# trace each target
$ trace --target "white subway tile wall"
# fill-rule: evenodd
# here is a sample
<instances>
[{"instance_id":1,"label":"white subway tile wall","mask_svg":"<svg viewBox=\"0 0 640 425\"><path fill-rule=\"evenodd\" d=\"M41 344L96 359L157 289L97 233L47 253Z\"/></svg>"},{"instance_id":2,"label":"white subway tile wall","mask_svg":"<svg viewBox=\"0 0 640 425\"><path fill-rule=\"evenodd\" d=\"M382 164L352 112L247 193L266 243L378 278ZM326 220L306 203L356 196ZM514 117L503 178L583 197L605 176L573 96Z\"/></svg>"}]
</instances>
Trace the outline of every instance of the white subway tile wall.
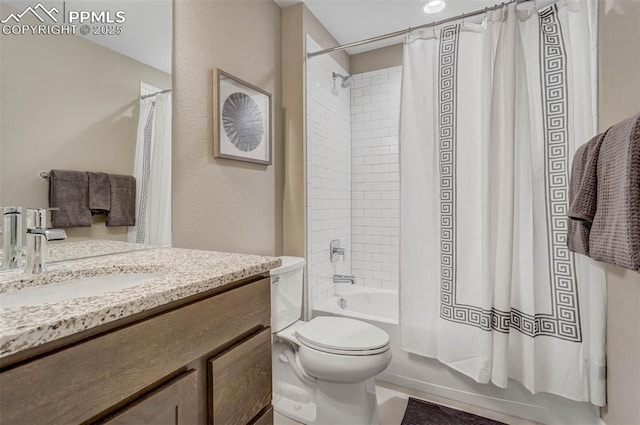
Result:
<instances>
[{"instance_id":1,"label":"white subway tile wall","mask_svg":"<svg viewBox=\"0 0 640 425\"><path fill-rule=\"evenodd\" d=\"M307 90L307 233L307 274L313 305L318 305L334 294L333 274L351 274L352 245L351 240L351 192L352 188L351 173L351 151L350 88L341 88L338 80L335 84L337 95L332 93L334 82L332 76L333 71L347 76L346 71L329 55L323 55L307 61ZM329 246L332 239L340 239L342 247L346 248L346 260L341 259L336 263L330 263ZM307 36L307 51L321 50L319 46L311 37Z\"/></svg>"},{"instance_id":2,"label":"white subway tile wall","mask_svg":"<svg viewBox=\"0 0 640 425\"><path fill-rule=\"evenodd\" d=\"M401 80L401 66L354 75L351 92L352 188L352 270L357 279L357 283L372 287L379 287L397 290L399 285L399 198L399 123Z\"/></svg>"}]
</instances>

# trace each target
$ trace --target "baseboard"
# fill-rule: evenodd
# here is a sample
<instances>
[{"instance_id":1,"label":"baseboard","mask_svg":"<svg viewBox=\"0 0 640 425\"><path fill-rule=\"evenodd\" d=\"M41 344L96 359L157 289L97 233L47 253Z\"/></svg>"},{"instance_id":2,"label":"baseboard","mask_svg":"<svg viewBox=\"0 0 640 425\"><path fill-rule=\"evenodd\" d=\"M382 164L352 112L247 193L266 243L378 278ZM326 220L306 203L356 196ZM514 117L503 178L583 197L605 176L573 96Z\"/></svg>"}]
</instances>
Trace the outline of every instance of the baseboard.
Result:
<instances>
[{"instance_id":1,"label":"baseboard","mask_svg":"<svg viewBox=\"0 0 640 425\"><path fill-rule=\"evenodd\" d=\"M567 424L571 423L585 425L606 425L598 413L598 409L595 406L558 398L552 399L545 396L541 404L537 404L515 401L458 389L435 384L388 372L384 372L376 377L377 381L385 382L403 387L408 390L446 398L460 403L464 403L484 409L501 413L515 418L519 418L541 424ZM422 397L428 400L428 397ZM417 393L415 396L420 397Z\"/></svg>"},{"instance_id":2,"label":"baseboard","mask_svg":"<svg viewBox=\"0 0 640 425\"><path fill-rule=\"evenodd\" d=\"M500 399L441 386L386 372L384 372L376 377L376 380L387 382L410 389L450 399L459 402L465 403L506 414L512 416L544 424L549 422L550 417L546 407Z\"/></svg>"}]
</instances>

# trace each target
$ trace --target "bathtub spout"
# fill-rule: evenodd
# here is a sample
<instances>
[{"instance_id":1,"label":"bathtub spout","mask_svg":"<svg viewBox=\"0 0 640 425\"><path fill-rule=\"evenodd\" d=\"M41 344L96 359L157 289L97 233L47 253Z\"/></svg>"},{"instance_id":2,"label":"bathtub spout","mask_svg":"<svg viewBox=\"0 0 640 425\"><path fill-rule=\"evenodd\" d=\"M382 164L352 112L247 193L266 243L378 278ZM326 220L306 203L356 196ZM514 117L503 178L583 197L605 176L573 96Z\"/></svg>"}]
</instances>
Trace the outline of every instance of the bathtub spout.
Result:
<instances>
[{"instance_id":1,"label":"bathtub spout","mask_svg":"<svg viewBox=\"0 0 640 425\"><path fill-rule=\"evenodd\" d=\"M333 282L336 283L346 283L355 284L356 282L354 275L342 275L334 274L333 277Z\"/></svg>"}]
</instances>

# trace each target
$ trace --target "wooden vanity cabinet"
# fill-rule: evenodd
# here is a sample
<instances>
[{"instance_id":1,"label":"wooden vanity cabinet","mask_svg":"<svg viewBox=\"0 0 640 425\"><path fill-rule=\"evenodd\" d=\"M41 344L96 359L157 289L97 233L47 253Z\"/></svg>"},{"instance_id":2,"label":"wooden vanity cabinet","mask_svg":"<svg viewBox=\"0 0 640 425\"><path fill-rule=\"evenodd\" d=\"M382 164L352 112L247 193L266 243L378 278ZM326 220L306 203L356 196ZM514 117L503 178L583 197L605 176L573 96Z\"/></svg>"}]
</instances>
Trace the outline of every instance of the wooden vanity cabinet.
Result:
<instances>
[{"instance_id":1,"label":"wooden vanity cabinet","mask_svg":"<svg viewBox=\"0 0 640 425\"><path fill-rule=\"evenodd\" d=\"M174 303L143 317L122 319L105 332L86 336L64 346L51 347L51 352L17 360L11 363L11 358L0 361L0 425L78 424L139 425L191 425L272 424L271 396L270 291L269 278L255 277Z\"/></svg>"},{"instance_id":2,"label":"wooden vanity cabinet","mask_svg":"<svg viewBox=\"0 0 640 425\"><path fill-rule=\"evenodd\" d=\"M272 395L271 386L271 334L268 328L256 335L216 357L209 361L209 415L215 425L244 425L259 414L265 407L270 405Z\"/></svg>"},{"instance_id":3,"label":"wooden vanity cabinet","mask_svg":"<svg viewBox=\"0 0 640 425\"><path fill-rule=\"evenodd\" d=\"M132 403L113 417L102 422L106 425L189 425L198 423L197 382L197 373L193 369L144 396L140 401Z\"/></svg>"},{"instance_id":4,"label":"wooden vanity cabinet","mask_svg":"<svg viewBox=\"0 0 640 425\"><path fill-rule=\"evenodd\" d=\"M250 425L273 425L273 409L274 408L270 407L269 408L256 418L254 422Z\"/></svg>"}]
</instances>

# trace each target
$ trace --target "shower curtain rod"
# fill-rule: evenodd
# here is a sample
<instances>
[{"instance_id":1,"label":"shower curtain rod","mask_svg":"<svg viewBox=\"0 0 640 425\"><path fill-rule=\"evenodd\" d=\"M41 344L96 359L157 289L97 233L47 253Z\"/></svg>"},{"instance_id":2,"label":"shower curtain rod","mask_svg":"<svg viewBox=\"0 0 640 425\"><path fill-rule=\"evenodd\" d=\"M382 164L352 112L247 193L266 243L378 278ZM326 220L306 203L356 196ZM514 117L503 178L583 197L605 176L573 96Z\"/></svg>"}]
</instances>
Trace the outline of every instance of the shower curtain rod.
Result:
<instances>
[{"instance_id":1,"label":"shower curtain rod","mask_svg":"<svg viewBox=\"0 0 640 425\"><path fill-rule=\"evenodd\" d=\"M479 15L502 8L506 5L513 3L522 3L533 0L513 0L482 9L437 21L415 27L410 27L406 29L354 42L341 45L326 49L308 53L306 58L310 59L316 56L343 50L350 48L375 42L411 33L412 31L427 28L434 27L453 21L467 18Z\"/></svg>"},{"instance_id":2,"label":"shower curtain rod","mask_svg":"<svg viewBox=\"0 0 640 425\"><path fill-rule=\"evenodd\" d=\"M165 90L164 90L149 94L142 96L141 95L141 99L144 99L155 96L159 94L162 94L167 93L172 91L171 89L167 89Z\"/></svg>"}]
</instances>

